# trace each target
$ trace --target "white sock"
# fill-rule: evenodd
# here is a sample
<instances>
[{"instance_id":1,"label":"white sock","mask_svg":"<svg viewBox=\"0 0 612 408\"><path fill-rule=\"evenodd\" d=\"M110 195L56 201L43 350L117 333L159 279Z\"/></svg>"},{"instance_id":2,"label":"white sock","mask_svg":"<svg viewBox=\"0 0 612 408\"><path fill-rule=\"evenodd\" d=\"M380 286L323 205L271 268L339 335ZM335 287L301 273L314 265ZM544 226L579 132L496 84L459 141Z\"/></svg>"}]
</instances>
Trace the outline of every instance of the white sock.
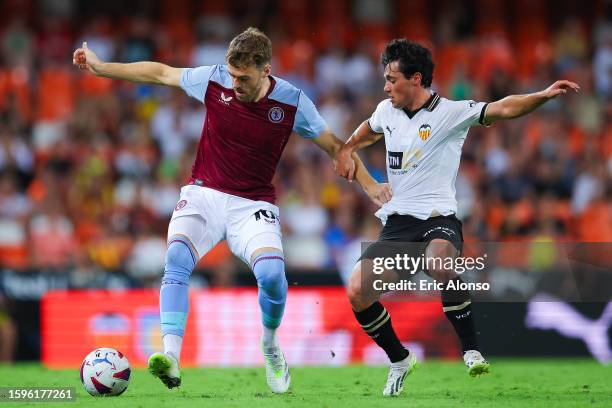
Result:
<instances>
[{"instance_id":1,"label":"white sock","mask_svg":"<svg viewBox=\"0 0 612 408\"><path fill-rule=\"evenodd\" d=\"M264 326L263 329L262 341L262 345L264 349L276 348L279 345L277 336L276 335L276 329L268 328Z\"/></svg>"},{"instance_id":2,"label":"white sock","mask_svg":"<svg viewBox=\"0 0 612 408\"><path fill-rule=\"evenodd\" d=\"M172 334L167 334L163 336L163 343L164 353L171 353L178 360L180 360L180 355L182 346L183 338L180 336Z\"/></svg>"}]
</instances>

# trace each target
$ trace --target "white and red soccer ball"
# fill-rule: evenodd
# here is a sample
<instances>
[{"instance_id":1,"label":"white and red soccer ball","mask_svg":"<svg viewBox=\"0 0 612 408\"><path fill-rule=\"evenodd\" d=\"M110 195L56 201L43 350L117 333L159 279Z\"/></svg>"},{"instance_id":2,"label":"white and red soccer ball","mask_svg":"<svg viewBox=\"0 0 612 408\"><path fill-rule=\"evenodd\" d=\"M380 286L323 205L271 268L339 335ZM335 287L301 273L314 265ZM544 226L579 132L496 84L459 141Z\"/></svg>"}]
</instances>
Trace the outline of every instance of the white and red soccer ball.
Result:
<instances>
[{"instance_id":1,"label":"white and red soccer ball","mask_svg":"<svg viewBox=\"0 0 612 408\"><path fill-rule=\"evenodd\" d=\"M86 391L93 396L117 396L122 394L127 388L129 384L131 373L130 365L126 357L120 352L112 348L100 348L93 351L86 356L81 366L80 373L80 379Z\"/></svg>"}]
</instances>

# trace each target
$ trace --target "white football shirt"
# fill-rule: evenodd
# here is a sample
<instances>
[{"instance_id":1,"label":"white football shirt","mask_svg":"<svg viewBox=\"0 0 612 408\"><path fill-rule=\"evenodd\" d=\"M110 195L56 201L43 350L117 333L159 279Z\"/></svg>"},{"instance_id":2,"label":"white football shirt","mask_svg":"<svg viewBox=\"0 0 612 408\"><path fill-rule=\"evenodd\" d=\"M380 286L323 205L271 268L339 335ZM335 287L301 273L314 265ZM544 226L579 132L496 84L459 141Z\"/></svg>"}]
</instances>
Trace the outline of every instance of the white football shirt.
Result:
<instances>
[{"instance_id":1,"label":"white football shirt","mask_svg":"<svg viewBox=\"0 0 612 408\"><path fill-rule=\"evenodd\" d=\"M421 109L411 112L393 107L388 98L379 104L369 120L369 125L374 132L384 133L387 156L387 175L393 194L392 199L381 207L376 214L385 225L388 216L392 214L410 215L420 219L426 219L434 214L449 215L457 212L457 204L455 194L455 182L459 166L462 147L470 127L479 124L483 125L486 103L465 100L452 101L433 93L431 97Z\"/></svg>"}]
</instances>

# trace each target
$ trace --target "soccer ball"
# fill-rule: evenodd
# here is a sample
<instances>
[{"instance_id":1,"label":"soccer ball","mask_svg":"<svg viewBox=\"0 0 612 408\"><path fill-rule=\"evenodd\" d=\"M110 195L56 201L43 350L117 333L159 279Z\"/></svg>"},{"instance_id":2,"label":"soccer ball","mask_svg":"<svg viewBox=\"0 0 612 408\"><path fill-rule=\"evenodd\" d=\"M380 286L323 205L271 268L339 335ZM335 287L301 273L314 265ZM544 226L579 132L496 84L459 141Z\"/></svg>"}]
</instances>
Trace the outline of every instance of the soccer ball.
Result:
<instances>
[{"instance_id":1,"label":"soccer ball","mask_svg":"<svg viewBox=\"0 0 612 408\"><path fill-rule=\"evenodd\" d=\"M112 348L100 348L94 350L86 356L82 363L80 370L80 379L86 391L93 396L117 396L122 394L128 388L131 372L130 365L126 357L120 352Z\"/></svg>"}]
</instances>

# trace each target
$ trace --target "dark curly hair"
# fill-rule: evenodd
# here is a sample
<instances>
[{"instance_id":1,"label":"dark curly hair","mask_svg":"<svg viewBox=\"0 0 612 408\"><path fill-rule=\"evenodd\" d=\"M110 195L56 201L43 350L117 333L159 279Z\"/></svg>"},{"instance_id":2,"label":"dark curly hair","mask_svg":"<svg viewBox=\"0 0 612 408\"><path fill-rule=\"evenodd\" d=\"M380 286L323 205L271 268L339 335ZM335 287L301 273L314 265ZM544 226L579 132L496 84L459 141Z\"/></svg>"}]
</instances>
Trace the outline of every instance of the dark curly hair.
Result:
<instances>
[{"instance_id":1,"label":"dark curly hair","mask_svg":"<svg viewBox=\"0 0 612 408\"><path fill-rule=\"evenodd\" d=\"M432 85L434 65L432 58L431 52L426 48L417 43L409 41L405 39L394 39L387 44L381 56L381 62L384 69L389 63L397 61L399 66L399 70L403 73L406 78L410 78L414 73L419 72L422 77L421 84L424 88L428 88Z\"/></svg>"}]
</instances>

